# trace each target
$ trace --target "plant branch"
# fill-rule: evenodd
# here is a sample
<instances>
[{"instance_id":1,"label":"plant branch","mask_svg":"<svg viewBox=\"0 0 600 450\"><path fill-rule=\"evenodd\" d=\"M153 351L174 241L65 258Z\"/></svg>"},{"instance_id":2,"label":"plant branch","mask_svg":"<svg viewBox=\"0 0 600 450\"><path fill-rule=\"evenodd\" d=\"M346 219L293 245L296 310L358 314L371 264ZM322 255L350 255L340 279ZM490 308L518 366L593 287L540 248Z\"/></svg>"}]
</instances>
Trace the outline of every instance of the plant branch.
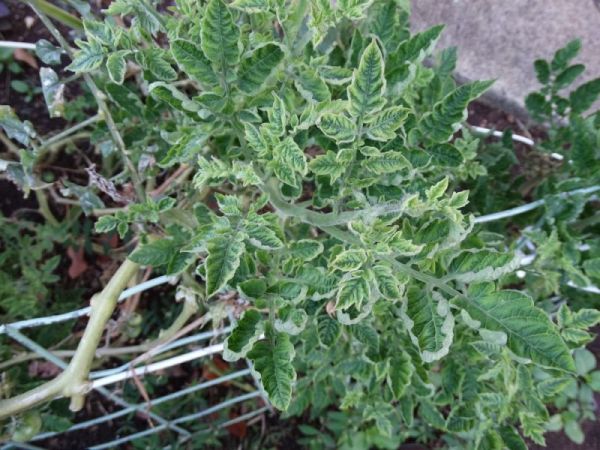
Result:
<instances>
[{"instance_id":1,"label":"plant branch","mask_svg":"<svg viewBox=\"0 0 600 450\"><path fill-rule=\"evenodd\" d=\"M90 90L96 101L102 117L107 125L113 141L119 150L122 159L125 166L130 173L139 201L144 201L146 196L141 180L129 156L124 142L116 126L105 100L105 96L99 89L89 74L83 73L83 79ZM28 4L39 17L49 31L65 51L72 60L74 56L73 50L59 31L42 10L37 7L33 1L29 0Z\"/></svg>"},{"instance_id":2,"label":"plant branch","mask_svg":"<svg viewBox=\"0 0 600 450\"><path fill-rule=\"evenodd\" d=\"M46 140L38 147L38 151L41 151L56 144L60 141L78 131L103 119L101 114L97 114L63 131L51 137Z\"/></svg>"},{"instance_id":3,"label":"plant branch","mask_svg":"<svg viewBox=\"0 0 600 450\"><path fill-rule=\"evenodd\" d=\"M292 216L306 223L316 226L330 235L344 242L355 245L362 245L359 238L347 232L326 224L328 221L319 220L315 220L316 217L326 215L316 212L317 216L306 215L311 212L300 207L285 202L273 186L269 187L268 183L265 183L265 191L270 197L271 202L275 208L285 215ZM460 297L465 298L464 295L447 284L442 280L418 271L412 268L408 264L401 263L392 257L384 257L384 259L394 266L399 271L405 273L414 278L428 285L433 286L445 292L453 297Z\"/></svg>"},{"instance_id":4,"label":"plant branch","mask_svg":"<svg viewBox=\"0 0 600 450\"><path fill-rule=\"evenodd\" d=\"M0 419L6 418L59 396L71 397L70 410L77 411L83 407L84 397L89 390L88 376L95 354L106 324L113 312L120 294L137 271L139 265L127 259L120 267L102 291L92 297L90 316L88 323L73 358L65 370L56 378L29 391L8 399L0 401Z\"/></svg>"}]
</instances>

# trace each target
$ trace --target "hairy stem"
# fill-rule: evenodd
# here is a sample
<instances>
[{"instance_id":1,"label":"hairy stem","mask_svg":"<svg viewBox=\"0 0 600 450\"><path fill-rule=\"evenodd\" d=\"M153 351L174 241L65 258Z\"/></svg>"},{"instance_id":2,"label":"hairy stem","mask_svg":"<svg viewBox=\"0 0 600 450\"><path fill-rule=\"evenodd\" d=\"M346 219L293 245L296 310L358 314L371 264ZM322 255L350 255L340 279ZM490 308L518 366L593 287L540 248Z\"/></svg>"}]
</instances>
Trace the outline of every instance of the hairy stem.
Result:
<instances>
[{"instance_id":1,"label":"hairy stem","mask_svg":"<svg viewBox=\"0 0 600 450\"><path fill-rule=\"evenodd\" d=\"M63 139L84 128L102 119L102 114L97 114L63 131L51 137L43 142L38 149L39 152L49 147L51 147Z\"/></svg>"},{"instance_id":2,"label":"hairy stem","mask_svg":"<svg viewBox=\"0 0 600 450\"><path fill-rule=\"evenodd\" d=\"M109 130L112 140L118 149L124 164L131 176L137 196L140 201L144 201L146 197L144 189L140 178L129 156L124 142L116 126L105 100L105 96L98 88L89 74L85 73L83 79L97 102L102 118L105 122ZM43 11L38 8L34 2L28 1L30 6L72 60L73 58L73 50L59 31Z\"/></svg>"},{"instance_id":3,"label":"hairy stem","mask_svg":"<svg viewBox=\"0 0 600 450\"><path fill-rule=\"evenodd\" d=\"M92 297L90 318L74 356L65 370L58 377L31 390L9 399L0 401L0 420L60 396L71 397L71 410L78 411L83 407L84 397L89 389L87 380L95 354L106 324L113 312L120 294L138 270L139 265L127 259L120 267L102 291Z\"/></svg>"}]
</instances>

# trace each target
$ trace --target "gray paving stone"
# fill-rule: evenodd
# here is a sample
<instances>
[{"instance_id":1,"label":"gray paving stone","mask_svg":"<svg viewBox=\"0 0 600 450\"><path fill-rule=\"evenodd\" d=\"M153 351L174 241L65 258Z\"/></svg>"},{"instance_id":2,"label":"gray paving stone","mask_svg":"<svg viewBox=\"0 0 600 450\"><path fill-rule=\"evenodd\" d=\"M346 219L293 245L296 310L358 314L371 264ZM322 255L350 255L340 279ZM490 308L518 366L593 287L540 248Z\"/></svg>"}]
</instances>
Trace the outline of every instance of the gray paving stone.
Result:
<instances>
[{"instance_id":1,"label":"gray paving stone","mask_svg":"<svg viewBox=\"0 0 600 450\"><path fill-rule=\"evenodd\" d=\"M518 113L522 113L524 97L538 86L533 69L533 61L539 57L550 58L556 50L573 38L581 38L583 47L577 61L585 64L587 68L582 81L600 76L600 10L595 3L600 4L599 0L412 0L412 26L414 31L420 31L436 24L445 23L446 27L438 47L457 46L459 50L458 77L466 80L481 79L497 79L490 97L501 106Z\"/></svg>"}]
</instances>

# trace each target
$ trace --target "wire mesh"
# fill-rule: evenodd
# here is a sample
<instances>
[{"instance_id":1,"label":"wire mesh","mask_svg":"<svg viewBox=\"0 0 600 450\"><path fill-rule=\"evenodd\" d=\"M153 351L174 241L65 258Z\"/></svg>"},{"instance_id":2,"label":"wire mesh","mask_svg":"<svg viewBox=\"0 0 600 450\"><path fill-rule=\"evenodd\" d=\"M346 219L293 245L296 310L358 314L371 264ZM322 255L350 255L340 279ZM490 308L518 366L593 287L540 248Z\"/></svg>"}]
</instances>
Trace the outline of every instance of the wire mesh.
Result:
<instances>
[{"instance_id":1,"label":"wire mesh","mask_svg":"<svg viewBox=\"0 0 600 450\"><path fill-rule=\"evenodd\" d=\"M121 436L111 436L104 442L88 447L92 449L102 449L117 448L121 445L168 430L176 434L175 442L184 443L193 436L218 431L237 423L251 419L270 410L265 396L259 389L248 362L245 368L185 387L168 394L152 398L149 402L131 403L125 400L118 392L123 391L123 383L135 377L143 377L158 371L168 371L185 363L192 362L221 353L223 349L222 342L213 343L193 349L189 346L204 344L208 341L218 340L232 329L230 325L180 338L160 347L153 353L153 357L180 349L180 354L134 368L128 363L109 369L95 371L90 373L90 387L118 407L116 411L76 423L63 432L43 432L34 437L27 443L8 442L2 445L1 450L16 449L42 449L37 442L98 426L128 416L139 414L149 419L152 423L146 429ZM155 407L189 396L201 394L204 390L238 380L245 380L247 385L252 386L252 391L223 400L215 404L187 414L174 417L165 417L154 412ZM0 335L5 334L16 342L63 370L67 367L67 363L39 344L23 334L20 330L54 324L79 318L89 313L90 308L84 308L68 313L26 320L0 326ZM203 418L210 418L216 413L243 403L245 407L244 414L227 420L214 421L199 429L184 427ZM173 281L173 277L162 276L148 281L125 291L119 296L119 301L159 285Z\"/></svg>"},{"instance_id":2,"label":"wire mesh","mask_svg":"<svg viewBox=\"0 0 600 450\"><path fill-rule=\"evenodd\" d=\"M174 392L153 398L149 402L129 403L118 393L123 391L122 384L135 377L142 377L158 371L164 371L223 352L223 342L213 343L231 330L231 325L220 328L180 338L160 347L153 352L153 357L177 350L184 350L177 355L134 368L128 363L112 368L90 372L90 387L121 409L77 423L65 431L40 433L27 443L5 442L0 450L17 449L42 449L36 442L100 425L133 414L141 414L158 424L121 436L115 436L104 442L88 447L96 450L112 448L168 430L176 434L174 442L181 444L196 436L221 430L240 422L247 421L272 410L254 375L249 360L246 368L229 373L179 389ZM152 411L157 406L193 395L213 387L245 379L251 382L252 389L248 392L224 400L190 413L167 418ZM25 320L0 326L0 335L5 334L21 345L62 369L66 368L68 363L23 334L20 330L54 324L76 319L88 314L92 308L88 307L62 314ZM507 218L533 210L545 204L545 200L541 199L515 208L474 218L476 224ZM211 419L214 414L244 403L247 409L242 415L224 420L215 420L198 429L191 429L190 424L204 418ZM126 290L119 296L119 301L162 284L174 282L176 277L160 276ZM520 239L516 252L520 258L522 267L532 263L536 256L535 248L529 239ZM600 191L600 185L561 194L565 196L577 194L590 195ZM569 281L571 287L593 294L600 294L600 288L593 286L577 286ZM500 137L502 133L482 127L471 127L474 132ZM534 146L534 141L522 136L513 135L513 140ZM194 349L189 347L207 341L214 341L209 345ZM521 251L522 247L529 247L528 255ZM113 385L112 391L106 387ZM231 323L234 318L229 316Z\"/></svg>"}]
</instances>

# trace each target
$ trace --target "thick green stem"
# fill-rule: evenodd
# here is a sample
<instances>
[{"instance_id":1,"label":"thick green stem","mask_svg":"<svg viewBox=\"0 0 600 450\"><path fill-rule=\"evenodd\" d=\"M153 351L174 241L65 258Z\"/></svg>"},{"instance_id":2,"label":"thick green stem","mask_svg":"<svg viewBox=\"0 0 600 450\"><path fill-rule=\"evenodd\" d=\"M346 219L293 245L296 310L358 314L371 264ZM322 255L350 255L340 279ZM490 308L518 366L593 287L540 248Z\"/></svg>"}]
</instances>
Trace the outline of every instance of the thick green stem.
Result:
<instances>
[{"instance_id":1,"label":"thick green stem","mask_svg":"<svg viewBox=\"0 0 600 450\"><path fill-rule=\"evenodd\" d=\"M83 407L84 397L90 388L87 380L95 354L106 324L114 310L119 296L139 268L138 264L126 259L103 290L92 297L90 318L74 356L65 370L56 378L29 391L9 399L0 401L0 420L36 406L59 396L71 397L71 410L78 411Z\"/></svg>"},{"instance_id":2,"label":"thick green stem","mask_svg":"<svg viewBox=\"0 0 600 450\"><path fill-rule=\"evenodd\" d=\"M319 228L333 237L343 242L354 245L362 245L359 238L330 224L333 220L329 218L329 214L316 213L305 209L301 207L287 203L280 195L275 186L267 182L263 186L264 192L268 194L272 205L282 214L293 217L304 222ZM410 267L409 265L401 263L392 257L384 257L384 259L394 266L397 270L410 276L430 286L436 287L453 297L458 297L465 298L464 295L447 284L442 280L423 273ZM362 216L367 213L363 210L355 218ZM347 213L343 213L336 216L339 217Z\"/></svg>"}]
</instances>

